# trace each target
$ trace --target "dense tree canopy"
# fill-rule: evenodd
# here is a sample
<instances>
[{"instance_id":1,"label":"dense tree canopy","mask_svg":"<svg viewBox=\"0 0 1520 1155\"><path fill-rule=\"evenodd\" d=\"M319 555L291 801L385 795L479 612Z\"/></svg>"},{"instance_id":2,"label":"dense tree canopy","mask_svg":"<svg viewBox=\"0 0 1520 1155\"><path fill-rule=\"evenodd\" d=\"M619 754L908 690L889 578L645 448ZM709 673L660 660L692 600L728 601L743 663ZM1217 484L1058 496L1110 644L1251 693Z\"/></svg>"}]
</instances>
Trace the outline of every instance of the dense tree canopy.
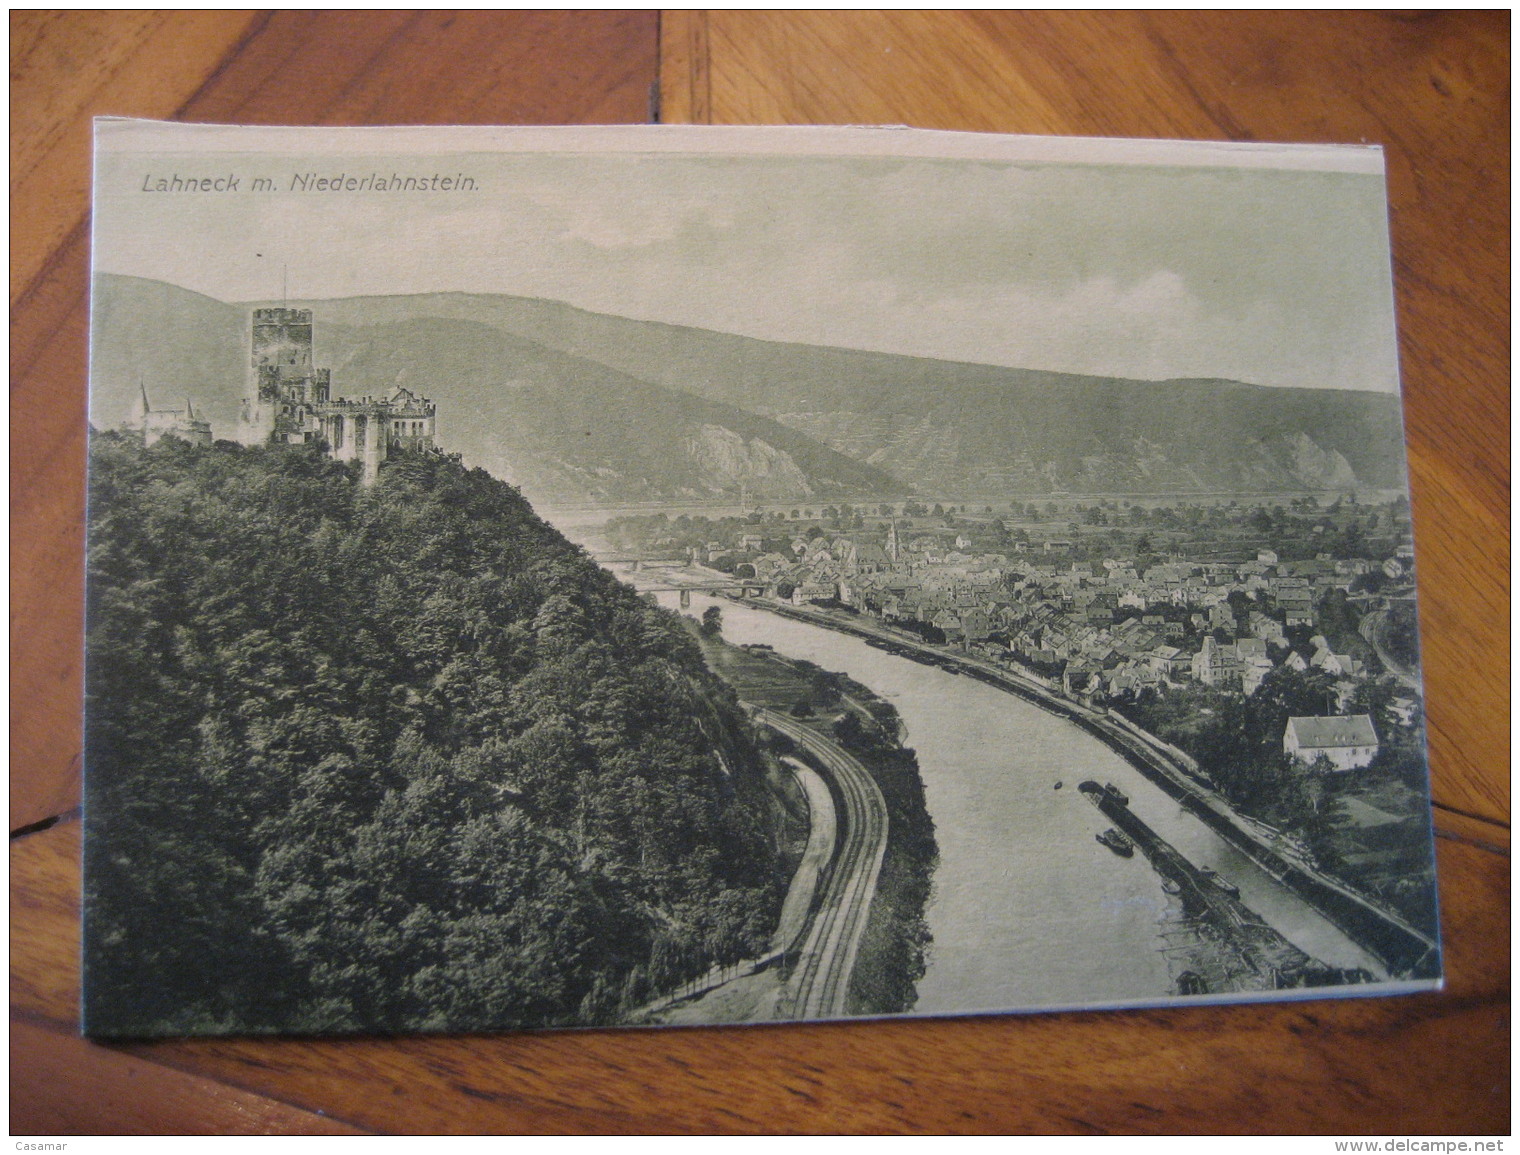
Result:
<instances>
[{"instance_id":1,"label":"dense tree canopy","mask_svg":"<svg viewBox=\"0 0 1520 1155\"><path fill-rule=\"evenodd\" d=\"M674 615L643 602L535 516L515 489L443 456L397 458L366 488L354 468L301 449L194 448L168 438L147 450L127 436L101 434L92 443L87 646L86 1012L89 1029L100 1034L445 1029L608 1022L684 978L761 950L785 889L763 799L757 752L732 692L710 675Z\"/></svg>"}]
</instances>

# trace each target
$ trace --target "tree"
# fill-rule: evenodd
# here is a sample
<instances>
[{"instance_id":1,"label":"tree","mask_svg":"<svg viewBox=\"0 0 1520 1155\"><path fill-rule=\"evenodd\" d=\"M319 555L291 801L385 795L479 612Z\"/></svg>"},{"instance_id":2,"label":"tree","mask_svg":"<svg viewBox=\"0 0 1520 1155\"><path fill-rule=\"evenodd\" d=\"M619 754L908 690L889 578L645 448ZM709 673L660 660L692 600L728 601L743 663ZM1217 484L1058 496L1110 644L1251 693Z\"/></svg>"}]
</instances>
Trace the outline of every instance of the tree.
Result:
<instances>
[{"instance_id":1,"label":"tree","mask_svg":"<svg viewBox=\"0 0 1520 1155\"><path fill-rule=\"evenodd\" d=\"M1357 575L1350 584L1350 592L1355 593L1379 593L1387 582L1387 575L1382 569L1374 568L1363 574Z\"/></svg>"},{"instance_id":2,"label":"tree","mask_svg":"<svg viewBox=\"0 0 1520 1155\"><path fill-rule=\"evenodd\" d=\"M831 710L841 702L843 695L838 675L821 669L814 673L811 679L812 700L820 709Z\"/></svg>"},{"instance_id":3,"label":"tree","mask_svg":"<svg viewBox=\"0 0 1520 1155\"><path fill-rule=\"evenodd\" d=\"M700 630L704 637L716 637L720 635L722 626L722 614L719 606L711 606L704 610L701 619Z\"/></svg>"},{"instance_id":4,"label":"tree","mask_svg":"<svg viewBox=\"0 0 1520 1155\"><path fill-rule=\"evenodd\" d=\"M851 711L846 711L834 724L832 728L835 739L846 748L859 749L865 744L867 737L865 729L857 715Z\"/></svg>"}]
</instances>

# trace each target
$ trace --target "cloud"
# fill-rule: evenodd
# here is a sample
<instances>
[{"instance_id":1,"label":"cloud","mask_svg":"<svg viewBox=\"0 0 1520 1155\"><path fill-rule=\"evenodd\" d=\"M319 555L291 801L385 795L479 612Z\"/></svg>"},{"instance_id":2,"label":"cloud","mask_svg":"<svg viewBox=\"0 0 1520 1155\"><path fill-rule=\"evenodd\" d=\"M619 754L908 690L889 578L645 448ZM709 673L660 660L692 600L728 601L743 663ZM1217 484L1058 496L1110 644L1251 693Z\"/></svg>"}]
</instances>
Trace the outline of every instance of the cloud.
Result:
<instances>
[{"instance_id":1,"label":"cloud","mask_svg":"<svg viewBox=\"0 0 1520 1155\"><path fill-rule=\"evenodd\" d=\"M312 297L450 290L544 296L603 311L779 339L1130 377L1226 376L1263 383L1392 388L1392 312L1381 182L1373 177L1321 173L1086 166L1040 166L871 158L557 156L448 157L448 167L475 172L481 189L472 196L174 199L133 195L144 159L101 166L96 255L101 269L163 279L227 300L272 297L287 263L292 295ZM258 160L273 172L322 162L281 157Z\"/></svg>"}]
</instances>

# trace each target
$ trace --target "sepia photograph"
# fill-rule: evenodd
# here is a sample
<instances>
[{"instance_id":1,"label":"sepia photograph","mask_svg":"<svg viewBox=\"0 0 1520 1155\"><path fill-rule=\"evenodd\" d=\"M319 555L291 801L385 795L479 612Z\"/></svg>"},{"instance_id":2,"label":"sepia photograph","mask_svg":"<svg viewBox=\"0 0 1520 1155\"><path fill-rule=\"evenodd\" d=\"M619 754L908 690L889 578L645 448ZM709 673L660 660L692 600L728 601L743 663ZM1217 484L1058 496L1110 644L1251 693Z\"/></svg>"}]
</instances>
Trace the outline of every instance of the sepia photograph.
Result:
<instances>
[{"instance_id":1,"label":"sepia photograph","mask_svg":"<svg viewBox=\"0 0 1520 1155\"><path fill-rule=\"evenodd\" d=\"M1393 994L1439 987L1442 971L1384 167L1380 148L1018 137L896 129L278 129L97 120L93 195L85 740L84 1031L93 1037L448 1032L934 1016Z\"/></svg>"}]
</instances>

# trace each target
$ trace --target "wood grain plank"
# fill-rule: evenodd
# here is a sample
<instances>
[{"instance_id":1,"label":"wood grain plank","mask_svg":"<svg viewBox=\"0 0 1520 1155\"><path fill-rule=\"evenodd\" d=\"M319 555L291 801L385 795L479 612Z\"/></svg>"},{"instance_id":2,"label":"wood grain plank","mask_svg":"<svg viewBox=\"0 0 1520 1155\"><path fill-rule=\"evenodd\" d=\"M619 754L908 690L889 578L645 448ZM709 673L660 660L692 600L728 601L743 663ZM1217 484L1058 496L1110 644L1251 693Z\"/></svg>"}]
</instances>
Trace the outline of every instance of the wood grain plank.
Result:
<instances>
[{"instance_id":1,"label":"wood grain plank","mask_svg":"<svg viewBox=\"0 0 1520 1155\"><path fill-rule=\"evenodd\" d=\"M10 441L11 644L10 829L44 819L78 805L81 739L83 601L83 544L88 310L86 293L88 260L86 235L82 225L70 234L55 260L33 283L22 306L12 310L11 338Z\"/></svg>"},{"instance_id":2,"label":"wood grain plank","mask_svg":"<svg viewBox=\"0 0 1520 1155\"><path fill-rule=\"evenodd\" d=\"M186 112L186 119L239 123L384 124L433 123L482 124L636 123L648 120L656 68L656 16L637 12L352 12L281 11L232 59Z\"/></svg>"},{"instance_id":3,"label":"wood grain plank","mask_svg":"<svg viewBox=\"0 0 1520 1155\"><path fill-rule=\"evenodd\" d=\"M49 11L11 13L11 230L10 299L13 304L87 212L90 174L90 120L97 115L173 116L202 84L207 74L246 33L256 17L247 12Z\"/></svg>"},{"instance_id":4,"label":"wood grain plank","mask_svg":"<svg viewBox=\"0 0 1520 1155\"><path fill-rule=\"evenodd\" d=\"M1438 808L1434 812L1434 831L1436 837L1470 844L1478 848L1506 856L1511 853L1511 832L1509 827L1466 813Z\"/></svg>"},{"instance_id":5,"label":"wood grain plank","mask_svg":"<svg viewBox=\"0 0 1520 1155\"><path fill-rule=\"evenodd\" d=\"M77 1031L79 1012L80 967L81 847L80 823L76 819L12 841L10 847L10 916L12 931L10 966L11 1011Z\"/></svg>"},{"instance_id":6,"label":"wood grain plank","mask_svg":"<svg viewBox=\"0 0 1520 1155\"><path fill-rule=\"evenodd\" d=\"M13 218L26 234L18 250L13 232L11 362L12 708L10 822L12 830L76 806L79 796L82 604L82 546L87 308L89 117L103 113L208 121L321 124L635 122L648 118L656 72L657 16L649 12L342 12L208 13L13 13Z\"/></svg>"},{"instance_id":7,"label":"wood grain plank","mask_svg":"<svg viewBox=\"0 0 1520 1155\"><path fill-rule=\"evenodd\" d=\"M1426 694L1427 727L1434 798L1447 806L1508 822L1511 802L1508 690L1510 664L1509 511L1498 517L1464 484L1461 474L1445 465L1443 453L1426 443L1410 441L1410 467L1417 556L1423 676Z\"/></svg>"},{"instance_id":8,"label":"wood grain plank","mask_svg":"<svg viewBox=\"0 0 1520 1155\"><path fill-rule=\"evenodd\" d=\"M1507 1054L1509 859L1471 836L1438 841L1448 980L1444 992L1377 999L1062 1015L642 1032L552 1032L485 1037L173 1040L123 1045L127 1053L244 1091L330 1115L369 1130L410 1132L907 1131L1205 1132L1227 1119L1244 1131L1507 1131ZM12 845L13 1012L67 1030L77 1015L78 822L19 839ZM1491 825L1443 815L1447 831L1489 833Z\"/></svg>"},{"instance_id":9,"label":"wood grain plank","mask_svg":"<svg viewBox=\"0 0 1520 1155\"><path fill-rule=\"evenodd\" d=\"M1439 994L1351 1002L824 1026L388 1040L180 1040L109 1049L68 1037L77 1018L78 824L72 821L12 843L12 914L13 1130L91 1130L92 1120L126 1118L140 1131L229 1130L217 1105L228 1094L250 1098L242 1117L297 1134L323 1111L356 1126L403 1131L737 1131L1508 1132L1509 885L1507 847L1507 704L1495 691L1507 669L1508 357L1508 14L990 13L666 13L660 28L662 120L709 122L899 122L946 128L1255 139L1373 139L1387 144L1435 767L1440 799L1491 820L1442 811L1437 820L1449 988ZM167 13L152 37L92 47L144 71L101 80L101 108L84 93L91 67L39 54L49 14L12 15L12 160L50 157L49 116L82 139L88 112L312 123L620 121L646 118L656 25L650 13L204 14L205 39L180 48L190 14ZM60 212L12 266L13 628L13 826L68 808L76 796L85 262L83 187L60 178Z\"/></svg>"},{"instance_id":10,"label":"wood grain plank","mask_svg":"<svg viewBox=\"0 0 1520 1155\"><path fill-rule=\"evenodd\" d=\"M1438 14L1207 12L721 12L668 16L662 30L662 104L668 121L684 116L714 123L898 123L962 130L1213 139L1378 142L1386 151L1413 505L1415 510L1434 795L1444 804L1506 822L1510 806L1508 721L1509 313L1509 14L1504 12Z\"/></svg>"},{"instance_id":11,"label":"wood grain plank","mask_svg":"<svg viewBox=\"0 0 1520 1155\"><path fill-rule=\"evenodd\" d=\"M154 1134L283 1135L351 1135L364 1133L344 1123L258 1095L242 1092L215 1081L178 1071L112 1048L99 1046L46 1025L11 1019L10 1129L14 1135L129 1135Z\"/></svg>"}]
</instances>

